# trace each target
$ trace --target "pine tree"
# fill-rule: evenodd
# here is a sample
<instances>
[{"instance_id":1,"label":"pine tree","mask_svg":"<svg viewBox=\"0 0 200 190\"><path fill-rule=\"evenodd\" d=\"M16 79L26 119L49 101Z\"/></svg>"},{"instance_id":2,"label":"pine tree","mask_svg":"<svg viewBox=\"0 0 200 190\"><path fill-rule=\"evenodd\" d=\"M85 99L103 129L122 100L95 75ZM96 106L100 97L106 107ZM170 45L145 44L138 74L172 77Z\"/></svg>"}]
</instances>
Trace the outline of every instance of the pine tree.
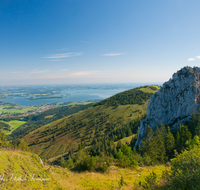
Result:
<instances>
[{"instance_id":1,"label":"pine tree","mask_svg":"<svg viewBox=\"0 0 200 190\"><path fill-rule=\"evenodd\" d=\"M122 144L121 139L119 142L118 140L117 146L117 150L121 149L122 148Z\"/></svg>"},{"instance_id":2,"label":"pine tree","mask_svg":"<svg viewBox=\"0 0 200 190\"><path fill-rule=\"evenodd\" d=\"M176 148L179 154L181 151L182 150L186 148L186 141L191 141L192 135L189 130L187 126L182 125L182 127L180 124L179 131L177 132L176 143Z\"/></svg>"},{"instance_id":3,"label":"pine tree","mask_svg":"<svg viewBox=\"0 0 200 190\"><path fill-rule=\"evenodd\" d=\"M173 135L170 130L170 128L168 125L167 129L167 133L165 137L165 144L166 154L168 158L168 159L172 158L174 154L172 153L174 153L175 143L175 139Z\"/></svg>"},{"instance_id":4,"label":"pine tree","mask_svg":"<svg viewBox=\"0 0 200 190\"><path fill-rule=\"evenodd\" d=\"M147 127L146 136L146 141L149 142L150 142L154 134L154 133L151 127L149 126Z\"/></svg>"},{"instance_id":5,"label":"pine tree","mask_svg":"<svg viewBox=\"0 0 200 190\"><path fill-rule=\"evenodd\" d=\"M165 133L164 134L165 128L165 127L163 124L162 127L160 129L156 128L155 135L152 139L152 143L151 143L154 148L150 151L152 151L152 155L151 156L154 161L154 163L159 162L163 163L165 158L166 151L165 150L165 141L164 137Z\"/></svg>"},{"instance_id":6,"label":"pine tree","mask_svg":"<svg viewBox=\"0 0 200 190\"><path fill-rule=\"evenodd\" d=\"M22 150L26 151L30 151L30 150L26 141L22 138L20 141L19 148Z\"/></svg>"},{"instance_id":7,"label":"pine tree","mask_svg":"<svg viewBox=\"0 0 200 190\"><path fill-rule=\"evenodd\" d=\"M127 136L131 136L132 135L132 131L130 127L128 127Z\"/></svg>"},{"instance_id":8,"label":"pine tree","mask_svg":"<svg viewBox=\"0 0 200 190\"><path fill-rule=\"evenodd\" d=\"M0 147L5 147L7 145L7 141L5 131L4 133L3 128L4 127L0 126Z\"/></svg>"},{"instance_id":9,"label":"pine tree","mask_svg":"<svg viewBox=\"0 0 200 190\"><path fill-rule=\"evenodd\" d=\"M188 128L189 128L189 129L192 134L192 136L195 136L195 134L197 123L197 117L195 112L193 108L192 115L191 124L190 124Z\"/></svg>"},{"instance_id":10,"label":"pine tree","mask_svg":"<svg viewBox=\"0 0 200 190\"><path fill-rule=\"evenodd\" d=\"M61 167L65 167L66 165L65 159L62 157L61 158L61 162L60 160L61 166Z\"/></svg>"},{"instance_id":11,"label":"pine tree","mask_svg":"<svg viewBox=\"0 0 200 190\"><path fill-rule=\"evenodd\" d=\"M180 135L179 131L177 131L175 141L175 145L177 152L180 152L181 147L180 146L180 142L181 144L180 139Z\"/></svg>"},{"instance_id":12,"label":"pine tree","mask_svg":"<svg viewBox=\"0 0 200 190\"><path fill-rule=\"evenodd\" d=\"M199 111L196 121L195 125L196 123L196 126L194 125L195 126L194 131L195 129L194 134L200 137L200 108Z\"/></svg>"}]
</instances>

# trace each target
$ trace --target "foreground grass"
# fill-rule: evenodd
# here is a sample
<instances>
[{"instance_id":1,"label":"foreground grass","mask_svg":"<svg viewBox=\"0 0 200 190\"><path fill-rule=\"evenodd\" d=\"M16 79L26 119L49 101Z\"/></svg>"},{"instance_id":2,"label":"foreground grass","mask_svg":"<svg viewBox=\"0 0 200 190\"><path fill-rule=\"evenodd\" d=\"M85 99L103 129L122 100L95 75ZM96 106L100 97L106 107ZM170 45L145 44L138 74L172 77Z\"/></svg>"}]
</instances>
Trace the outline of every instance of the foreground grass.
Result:
<instances>
[{"instance_id":1,"label":"foreground grass","mask_svg":"<svg viewBox=\"0 0 200 190\"><path fill-rule=\"evenodd\" d=\"M107 172L103 174L101 173L88 172L78 173L73 172L67 169L62 169L54 167L52 168L51 173L55 180L61 184L62 184L63 188L68 189L74 190L75 189L88 189L86 190L93 189L105 190L108 189L119 189L120 187L120 181L123 176L124 183L122 187L121 185L121 189L131 190L133 189L137 189L135 184L137 184L141 181L143 182L146 176L147 176L153 171L159 176L161 176L163 171L166 169L164 166L144 167L139 167L136 169L119 168L114 166L111 166Z\"/></svg>"},{"instance_id":2,"label":"foreground grass","mask_svg":"<svg viewBox=\"0 0 200 190\"><path fill-rule=\"evenodd\" d=\"M1 150L0 153L0 189L10 189L14 190L23 189L58 189L60 186L52 177L49 171L42 167L39 157L36 155L32 155L31 153L16 151L9 151Z\"/></svg>"},{"instance_id":3,"label":"foreground grass","mask_svg":"<svg viewBox=\"0 0 200 190\"><path fill-rule=\"evenodd\" d=\"M119 189L120 180L123 176L124 183L121 189L135 189L135 184L139 184L139 181L144 181L145 177L149 175L153 171L159 176L161 176L162 172L166 169L165 166L143 167L138 167L135 169L125 169L112 166L109 168L108 172L104 173L84 172L80 173L74 172L64 168L54 166L53 165L49 171L49 164L43 167L38 156L31 153L18 151L14 151L0 150L0 189L10 189L14 190L23 189L55 189L82 190L97 189L101 190L112 189Z\"/></svg>"}]
</instances>

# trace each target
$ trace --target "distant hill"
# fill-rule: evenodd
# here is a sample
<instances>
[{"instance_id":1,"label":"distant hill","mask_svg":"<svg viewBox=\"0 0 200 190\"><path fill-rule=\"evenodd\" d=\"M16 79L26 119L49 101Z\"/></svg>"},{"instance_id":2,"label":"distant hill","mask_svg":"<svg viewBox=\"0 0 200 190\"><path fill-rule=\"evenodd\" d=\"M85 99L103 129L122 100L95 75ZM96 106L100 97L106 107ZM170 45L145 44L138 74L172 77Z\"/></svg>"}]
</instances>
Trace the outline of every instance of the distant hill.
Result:
<instances>
[{"instance_id":1,"label":"distant hill","mask_svg":"<svg viewBox=\"0 0 200 190\"><path fill-rule=\"evenodd\" d=\"M70 150L77 150L80 143L84 143L86 146L90 146L92 141L96 138L100 138L107 134L116 134L116 141L123 137L120 133L120 131L125 131L131 127L132 133L136 133L139 126L134 124L134 121L144 117L146 113L147 105L149 99L153 93L157 92L159 87L155 85L151 85L129 90L118 94L100 102L91 107L79 112L52 122L37 129L24 136L25 140L29 143L29 147L34 151L48 159L62 154L66 154ZM117 134L116 131L119 131Z\"/></svg>"}]
</instances>

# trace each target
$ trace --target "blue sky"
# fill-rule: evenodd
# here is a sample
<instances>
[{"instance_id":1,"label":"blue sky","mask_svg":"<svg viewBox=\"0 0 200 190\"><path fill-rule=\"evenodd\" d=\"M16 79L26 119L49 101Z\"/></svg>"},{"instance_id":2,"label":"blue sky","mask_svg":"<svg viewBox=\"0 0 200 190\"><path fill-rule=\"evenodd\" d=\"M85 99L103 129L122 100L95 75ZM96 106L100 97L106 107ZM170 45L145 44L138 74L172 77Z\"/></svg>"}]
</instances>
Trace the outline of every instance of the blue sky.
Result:
<instances>
[{"instance_id":1,"label":"blue sky","mask_svg":"<svg viewBox=\"0 0 200 190\"><path fill-rule=\"evenodd\" d=\"M159 83L168 80L174 72L185 66L200 66L200 50L199 46L200 42L200 26L199 22L200 18L200 0L85 0L0 0L0 85L44 84L105 83Z\"/></svg>"}]
</instances>

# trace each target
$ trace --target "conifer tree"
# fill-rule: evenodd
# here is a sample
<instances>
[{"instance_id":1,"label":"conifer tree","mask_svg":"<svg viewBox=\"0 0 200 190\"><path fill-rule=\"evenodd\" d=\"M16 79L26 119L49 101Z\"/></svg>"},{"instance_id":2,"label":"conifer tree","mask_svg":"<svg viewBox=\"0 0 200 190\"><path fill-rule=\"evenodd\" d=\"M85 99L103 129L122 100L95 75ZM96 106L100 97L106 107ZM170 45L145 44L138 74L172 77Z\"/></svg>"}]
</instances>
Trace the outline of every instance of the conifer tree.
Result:
<instances>
[{"instance_id":1,"label":"conifer tree","mask_svg":"<svg viewBox=\"0 0 200 190\"><path fill-rule=\"evenodd\" d=\"M127 136L131 136L132 135L132 131L130 127L128 127Z\"/></svg>"},{"instance_id":2,"label":"conifer tree","mask_svg":"<svg viewBox=\"0 0 200 190\"><path fill-rule=\"evenodd\" d=\"M122 148L122 144L121 139L119 142L118 140L117 146L117 150L121 149Z\"/></svg>"},{"instance_id":3,"label":"conifer tree","mask_svg":"<svg viewBox=\"0 0 200 190\"><path fill-rule=\"evenodd\" d=\"M20 141L19 148L22 150L26 151L30 151L30 150L26 141L22 138Z\"/></svg>"},{"instance_id":4,"label":"conifer tree","mask_svg":"<svg viewBox=\"0 0 200 190\"><path fill-rule=\"evenodd\" d=\"M200 109L199 109L199 112L196 120L196 122L194 126L195 126L194 129L195 129L194 134L200 137ZM196 126L195 125L196 125Z\"/></svg>"},{"instance_id":5,"label":"conifer tree","mask_svg":"<svg viewBox=\"0 0 200 190\"><path fill-rule=\"evenodd\" d=\"M192 115L191 124L190 124L188 128L189 128L189 129L192 134L193 137L195 134L195 132L197 124L197 117L195 112L193 108Z\"/></svg>"},{"instance_id":6,"label":"conifer tree","mask_svg":"<svg viewBox=\"0 0 200 190\"><path fill-rule=\"evenodd\" d=\"M7 144L6 135L4 131L3 132L3 128L4 127L0 126L0 147L5 147Z\"/></svg>"},{"instance_id":7,"label":"conifer tree","mask_svg":"<svg viewBox=\"0 0 200 190\"><path fill-rule=\"evenodd\" d=\"M188 129L188 127L183 125L180 125L179 129L177 133L176 142L176 148L179 154L181 151L182 150L186 148L186 141L190 141L192 137L192 135Z\"/></svg>"},{"instance_id":8,"label":"conifer tree","mask_svg":"<svg viewBox=\"0 0 200 190\"><path fill-rule=\"evenodd\" d=\"M174 152L173 149L174 151L175 143L175 139L173 135L170 130L170 128L168 125L167 129L167 133L165 137L165 144L166 154L169 159L173 157L174 153L173 155Z\"/></svg>"},{"instance_id":9,"label":"conifer tree","mask_svg":"<svg viewBox=\"0 0 200 190\"><path fill-rule=\"evenodd\" d=\"M164 137L165 133L164 130L165 132L165 127L163 124L160 129L156 128L155 135L152 140L152 143L151 143L154 148L152 150L152 159L156 161L153 162L157 162L157 161L162 163L164 161L166 152L165 149L165 141Z\"/></svg>"}]
</instances>

